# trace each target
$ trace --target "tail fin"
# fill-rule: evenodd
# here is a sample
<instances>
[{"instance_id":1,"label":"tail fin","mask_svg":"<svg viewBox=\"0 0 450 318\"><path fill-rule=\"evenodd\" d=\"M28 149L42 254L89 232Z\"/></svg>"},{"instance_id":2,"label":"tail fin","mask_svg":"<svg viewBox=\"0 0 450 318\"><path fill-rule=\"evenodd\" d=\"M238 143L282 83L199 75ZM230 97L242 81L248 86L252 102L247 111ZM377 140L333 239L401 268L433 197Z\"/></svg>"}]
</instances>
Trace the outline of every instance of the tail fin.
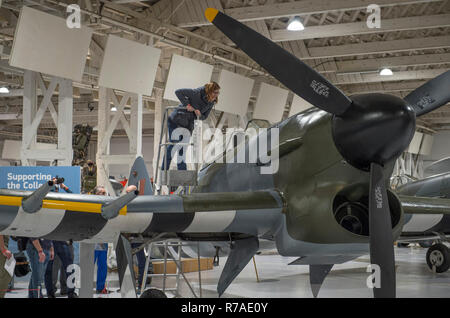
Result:
<instances>
[{"instance_id":1,"label":"tail fin","mask_svg":"<svg viewBox=\"0 0 450 318\"><path fill-rule=\"evenodd\" d=\"M153 193L152 185L143 157L138 157L135 161L131 169L130 174L128 181L128 185L135 185L139 191L139 195L152 195Z\"/></svg>"}]
</instances>

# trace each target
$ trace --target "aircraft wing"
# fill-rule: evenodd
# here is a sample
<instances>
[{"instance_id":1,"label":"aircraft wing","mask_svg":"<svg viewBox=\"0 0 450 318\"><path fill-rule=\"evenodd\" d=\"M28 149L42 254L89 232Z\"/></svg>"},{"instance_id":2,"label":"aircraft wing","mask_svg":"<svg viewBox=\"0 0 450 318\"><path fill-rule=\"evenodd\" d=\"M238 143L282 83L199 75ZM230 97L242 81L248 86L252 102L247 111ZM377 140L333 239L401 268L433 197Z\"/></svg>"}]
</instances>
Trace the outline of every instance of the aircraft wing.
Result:
<instances>
[{"instance_id":1,"label":"aircraft wing","mask_svg":"<svg viewBox=\"0 0 450 318\"><path fill-rule=\"evenodd\" d=\"M284 202L280 193L272 190L265 191L243 192L226 192L204 193L194 193L186 195L154 196L139 196L128 205L128 212L133 213L145 212L164 213L178 213L183 212L187 213L200 212L216 212L232 210L254 210L280 208L284 208Z\"/></svg>"},{"instance_id":2,"label":"aircraft wing","mask_svg":"<svg viewBox=\"0 0 450 318\"><path fill-rule=\"evenodd\" d=\"M416 242L432 240L442 239L442 236L430 234L424 234L424 235L404 236L405 235L400 236L397 240L397 242ZM445 238L450 239L450 235L444 235Z\"/></svg>"},{"instance_id":3,"label":"aircraft wing","mask_svg":"<svg viewBox=\"0 0 450 318\"><path fill-rule=\"evenodd\" d=\"M410 214L450 214L450 199L441 198L423 197L410 196L402 195L398 195L405 213Z\"/></svg>"},{"instance_id":4,"label":"aircraft wing","mask_svg":"<svg viewBox=\"0 0 450 318\"><path fill-rule=\"evenodd\" d=\"M283 208L285 204L283 199L281 193L273 190L266 190L265 191L239 192L194 193L186 195L176 195L162 196L144 195L132 197L132 200L124 204L116 204L117 214L107 217L111 218L120 214L149 212L158 213L177 213L184 212L188 213L201 212L213 212L241 210L254 210L278 208ZM101 196L58 193L48 193L43 199L41 203L41 207L47 209L52 209L69 210L79 212L101 213L108 206L112 206L127 195L117 198ZM30 197L34 192L28 191L16 191L0 189L0 211L2 206L13 206L20 207L25 199Z\"/></svg>"}]
</instances>

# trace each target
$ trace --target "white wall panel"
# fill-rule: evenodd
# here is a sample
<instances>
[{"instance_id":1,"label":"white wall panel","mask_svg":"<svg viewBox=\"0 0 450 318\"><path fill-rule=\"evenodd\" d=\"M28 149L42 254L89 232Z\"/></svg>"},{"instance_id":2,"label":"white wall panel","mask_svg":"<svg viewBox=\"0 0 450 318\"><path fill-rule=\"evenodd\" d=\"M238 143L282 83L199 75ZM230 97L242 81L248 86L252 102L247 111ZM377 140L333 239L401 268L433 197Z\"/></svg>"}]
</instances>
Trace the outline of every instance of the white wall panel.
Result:
<instances>
[{"instance_id":1,"label":"white wall panel","mask_svg":"<svg viewBox=\"0 0 450 318\"><path fill-rule=\"evenodd\" d=\"M294 95L293 101L292 103L289 114L289 117L294 115L314 106L305 100L295 94Z\"/></svg>"},{"instance_id":2,"label":"white wall panel","mask_svg":"<svg viewBox=\"0 0 450 318\"><path fill-rule=\"evenodd\" d=\"M431 150L433 145L433 136L428 134L424 134L424 138L422 143L422 147L420 153L422 155L423 155L427 156L431 154Z\"/></svg>"},{"instance_id":3,"label":"white wall panel","mask_svg":"<svg viewBox=\"0 0 450 318\"><path fill-rule=\"evenodd\" d=\"M110 35L107 42L99 79L99 86L101 86L151 96L160 57L161 50L150 46L145 45L126 39Z\"/></svg>"},{"instance_id":4,"label":"white wall panel","mask_svg":"<svg viewBox=\"0 0 450 318\"><path fill-rule=\"evenodd\" d=\"M416 154L419 152L421 142L423 134L419 132L415 132L415 134L407 150L407 152L411 153Z\"/></svg>"},{"instance_id":5,"label":"white wall panel","mask_svg":"<svg viewBox=\"0 0 450 318\"><path fill-rule=\"evenodd\" d=\"M142 137L142 154L150 177L152 177L153 169L152 165L153 155L153 137ZM110 144L110 155L116 155L125 154L129 152L129 139L125 137L112 137ZM118 179L122 175L128 177L130 172L128 165L110 165L110 174L114 176ZM94 155L96 151L96 147L94 153Z\"/></svg>"},{"instance_id":6,"label":"white wall panel","mask_svg":"<svg viewBox=\"0 0 450 318\"><path fill-rule=\"evenodd\" d=\"M282 118L285 107L288 94L288 91L284 89L264 83L262 83L257 100L254 111L253 116L254 119L265 119L273 123L279 122Z\"/></svg>"},{"instance_id":7,"label":"white wall panel","mask_svg":"<svg viewBox=\"0 0 450 318\"><path fill-rule=\"evenodd\" d=\"M436 161L450 156L450 132L448 131L438 131L437 133L433 135L433 141L432 150L430 155L429 160Z\"/></svg>"},{"instance_id":8,"label":"white wall panel","mask_svg":"<svg viewBox=\"0 0 450 318\"><path fill-rule=\"evenodd\" d=\"M212 74L213 66L208 64L202 63L189 58L174 54L172 58L170 69L164 94L164 98L169 100L178 101L178 99L175 94L175 90L182 88L196 88L204 85L210 81Z\"/></svg>"},{"instance_id":9,"label":"white wall panel","mask_svg":"<svg viewBox=\"0 0 450 318\"><path fill-rule=\"evenodd\" d=\"M433 141L432 145L431 150L428 156L424 158L424 168L426 168L430 165L436 161L446 158L450 157L450 131L439 131L433 135ZM425 173L425 176L436 174L437 173L431 172L429 173Z\"/></svg>"},{"instance_id":10,"label":"white wall panel","mask_svg":"<svg viewBox=\"0 0 450 318\"><path fill-rule=\"evenodd\" d=\"M246 115L249 101L254 83L254 80L248 78L222 69L218 83L221 87L219 101L215 107L218 110L239 115L242 117Z\"/></svg>"},{"instance_id":11,"label":"white wall panel","mask_svg":"<svg viewBox=\"0 0 450 318\"><path fill-rule=\"evenodd\" d=\"M3 144L2 159L15 160L20 160L21 158L20 153L21 149L22 141L12 140L5 140ZM38 143L40 142L36 143L36 149L41 150L53 150L57 149L57 145L55 144L43 143Z\"/></svg>"},{"instance_id":12,"label":"white wall panel","mask_svg":"<svg viewBox=\"0 0 450 318\"><path fill-rule=\"evenodd\" d=\"M68 28L65 19L58 17L24 6L20 13L15 33L13 45L9 62L11 66L27 69L69 79L76 81L81 81L92 33L91 29L86 27L76 28Z\"/></svg>"},{"instance_id":13,"label":"white wall panel","mask_svg":"<svg viewBox=\"0 0 450 318\"><path fill-rule=\"evenodd\" d=\"M411 142L407 151L407 152L415 154L418 154L420 148L420 154L423 155L427 156L431 154L431 152L433 145L433 137L432 135L415 132L415 134Z\"/></svg>"}]
</instances>

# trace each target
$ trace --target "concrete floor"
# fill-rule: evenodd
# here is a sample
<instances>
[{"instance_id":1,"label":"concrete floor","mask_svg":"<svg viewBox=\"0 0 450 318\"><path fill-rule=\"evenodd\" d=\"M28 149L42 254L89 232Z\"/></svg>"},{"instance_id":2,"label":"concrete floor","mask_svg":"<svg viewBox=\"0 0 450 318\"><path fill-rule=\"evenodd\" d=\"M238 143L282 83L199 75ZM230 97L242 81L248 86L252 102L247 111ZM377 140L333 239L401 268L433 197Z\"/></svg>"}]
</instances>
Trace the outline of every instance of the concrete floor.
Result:
<instances>
[{"instance_id":1,"label":"concrete floor","mask_svg":"<svg viewBox=\"0 0 450 318\"><path fill-rule=\"evenodd\" d=\"M222 297L227 298L311 298L312 294L309 285L308 266L296 265L288 266L287 264L296 259L295 257L282 257L278 255L257 255L255 259L260 281L257 282L253 261L251 261L230 286ZM450 297L450 271L440 274L434 274L428 268L425 261L426 249L415 247L395 249L397 269L397 297L431 297ZM335 266L326 279L319 294L319 298L348 297L372 297L372 291L365 286L368 275L366 268L369 263L369 256L364 256L353 261ZM207 271L201 272L202 280L202 296L214 298L219 296L216 291L217 283L226 260L226 258L221 258L219 266ZM28 282L23 279L16 279L15 286L16 290L7 294L6 298L25 298L27 294L26 289ZM185 274L197 294L199 290L198 277L198 272ZM108 273L107 286L113 290L118 288L116 273ZM181 278L180 297L194 297L186 283ZM162 279L157 277L152 280L152 287L162 289ZM106 295L94 295L94 297L109 298L120 298L120 293L116 292ZM167 287L174 287L175 278L168 278ZM168 292L168 297L175 297L172 293Z\"/></svg>"}]
</instances>

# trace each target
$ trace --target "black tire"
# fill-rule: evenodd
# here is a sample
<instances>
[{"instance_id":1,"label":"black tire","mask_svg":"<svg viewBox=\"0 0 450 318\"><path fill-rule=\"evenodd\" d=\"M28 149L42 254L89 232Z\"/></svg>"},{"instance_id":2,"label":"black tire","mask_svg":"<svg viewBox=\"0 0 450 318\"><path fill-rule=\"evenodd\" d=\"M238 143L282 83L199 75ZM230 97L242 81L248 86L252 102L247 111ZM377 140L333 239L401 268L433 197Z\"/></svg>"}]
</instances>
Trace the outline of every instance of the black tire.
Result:
<instances>
[{"instance_id":1,"label":"black tire","mask_svg":"<svg viewBox=\"0 0 450 318\"><path fill-rule=\"evenodd\" d=\"M167 297L164 292L160 291L162 290L154 289L148 289L144 291L140 297L141 298L167 298Z\"/></svg>"},{"instance_id":2,"label":"black tire","mask_svg":"<svg viewBox=\"0 0 450 318\"><path fill-rule=\"evenodd\" d=\"M442 273L447 271L450 267L450 251L448 247L441 243L437 243L430 247L427 252L426 257L427 265L432 271L434 265L436 269L436 273Z\"/></svg>"}]
</instances>

